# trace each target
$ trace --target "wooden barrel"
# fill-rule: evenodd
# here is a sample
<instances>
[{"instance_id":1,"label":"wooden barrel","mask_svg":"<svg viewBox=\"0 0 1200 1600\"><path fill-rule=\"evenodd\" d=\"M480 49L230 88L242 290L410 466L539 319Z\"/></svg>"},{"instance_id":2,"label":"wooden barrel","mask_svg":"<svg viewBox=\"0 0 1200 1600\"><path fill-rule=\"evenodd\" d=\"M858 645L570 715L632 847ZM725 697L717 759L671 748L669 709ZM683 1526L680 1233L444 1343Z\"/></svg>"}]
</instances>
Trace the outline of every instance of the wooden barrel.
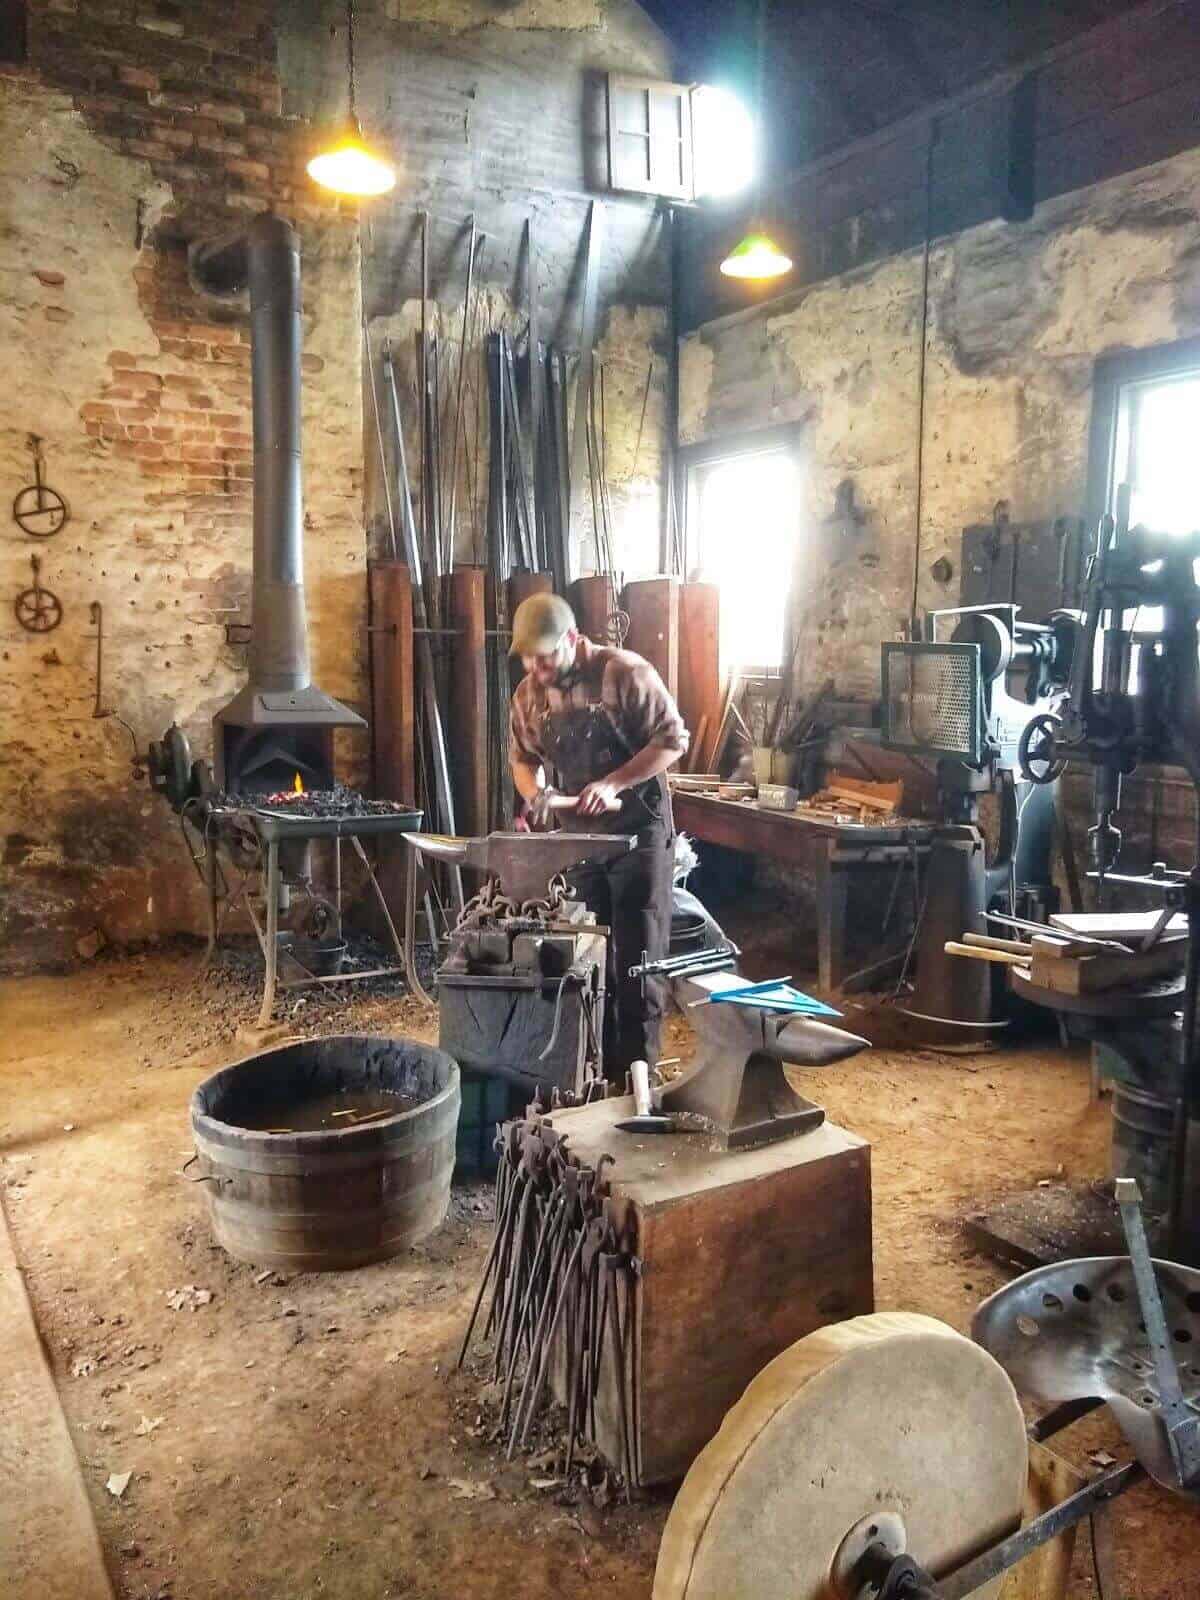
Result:
<instances>
[{"instance_id":1,"label":"wooden barrel","mask_svg":"<svg viewBox=\"0 0 1200 1600\"><path fill-rule=\"evenodd\" d=\"M395 1255L440 1226L448 1209L460 1100L459 1068L451 1057L434 1047L407 1039L346 1035L288 1045L238 1061L201 1083L190 1102L193 1138L215 1238L232 1256L252 1264L289 1272L350 1268ZM357 1091L379 1091L420 1101L415 1107L337 1130L278 1132L243 1125L257 1120L254 1107Z\"/></svg>"}]
</instances>

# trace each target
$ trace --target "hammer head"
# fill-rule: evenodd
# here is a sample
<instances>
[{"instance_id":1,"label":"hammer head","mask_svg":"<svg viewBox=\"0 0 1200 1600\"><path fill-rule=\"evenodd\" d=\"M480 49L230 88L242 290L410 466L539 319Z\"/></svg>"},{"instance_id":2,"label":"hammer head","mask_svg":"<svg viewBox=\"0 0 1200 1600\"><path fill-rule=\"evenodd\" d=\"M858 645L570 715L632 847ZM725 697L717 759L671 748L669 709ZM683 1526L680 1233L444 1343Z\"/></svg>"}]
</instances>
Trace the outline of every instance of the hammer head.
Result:
<instances>
[{"instance_id":1,"label":"hammer head","mask_svg":"<svg viewBox=\"0 0 1200 1600\"><path fill-rule=\"evenodd\" d=\"M404 835L407 844L419 852L463 866L476 868L499 881L502 893L518 903L545 897L551 879L585 863L616 858L633 849L634 839L629 835L558 832L542 834L498 831L481 838L466 838L410 832Z\"/></svg>"}]
</instances>

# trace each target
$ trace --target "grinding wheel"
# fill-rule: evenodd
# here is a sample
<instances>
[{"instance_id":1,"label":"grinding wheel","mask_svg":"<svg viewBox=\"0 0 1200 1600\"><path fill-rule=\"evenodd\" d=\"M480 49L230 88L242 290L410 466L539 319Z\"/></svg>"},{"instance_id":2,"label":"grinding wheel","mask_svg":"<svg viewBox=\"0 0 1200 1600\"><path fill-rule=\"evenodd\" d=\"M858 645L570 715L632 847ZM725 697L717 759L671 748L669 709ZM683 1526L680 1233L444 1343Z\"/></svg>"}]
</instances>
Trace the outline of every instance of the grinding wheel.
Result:
<instances>
[{"instance_id":1,"label":"grinding wheel","mask_svg":"<svg viewBox=\"0 0 1200 1600\"><path fill-rule=\"evenodd\" d=\"M831 1600L848 1591L837 1582L871 1541L879 1540L941 1577L1018 1528L1029 1468L1025 1423L1015 1390L1000 1365L981 1348L936 1319L908 1313L882 1313L855 1318L814 1332L785 1351L757 1376L693 1464L668 1517L656 1569L652 1600ZM1001 1578L976 1592L992 1600Z\"/></svg>"}]
</instances>

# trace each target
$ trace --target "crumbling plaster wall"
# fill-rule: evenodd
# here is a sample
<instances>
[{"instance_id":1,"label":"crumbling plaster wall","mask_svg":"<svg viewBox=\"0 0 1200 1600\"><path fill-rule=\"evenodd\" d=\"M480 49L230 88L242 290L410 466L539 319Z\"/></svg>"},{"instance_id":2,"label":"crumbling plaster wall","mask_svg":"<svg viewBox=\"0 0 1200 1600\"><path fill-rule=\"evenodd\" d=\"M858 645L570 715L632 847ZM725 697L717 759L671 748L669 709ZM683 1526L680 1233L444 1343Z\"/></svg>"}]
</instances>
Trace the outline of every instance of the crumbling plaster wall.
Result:
<instances>
[{"instance_id":1,"label":"crumbling plaster wall","mask_svg":"<svg viewBox=\"0 0 1200 1600\"><path fill-rule=\"evenodd\" d=\"M937 243L931 252L918 603L923 607L957 604L962 527L990 520L995 502L1006 498L1017 521L1083 512L1092 375L1095 357L1112 349L1145 347L1200 332L1200 153L1199 149L1041 205L1026 224L993 222ZM684 341L681 351L681 436L685 443L782 422L800 423L804 473L797 516L794 610L800 692L833 674L842 695L877 699L879 642L895 635L910 611L915 547L918 377L922 308L922 256L916 251L814 286L789 299L708 325ZM857 533L832 516L837 486L849 477L866 518ZM953 564L953 577L939 585L930 570L943 554Z\"/></svg>"}]
</instances>

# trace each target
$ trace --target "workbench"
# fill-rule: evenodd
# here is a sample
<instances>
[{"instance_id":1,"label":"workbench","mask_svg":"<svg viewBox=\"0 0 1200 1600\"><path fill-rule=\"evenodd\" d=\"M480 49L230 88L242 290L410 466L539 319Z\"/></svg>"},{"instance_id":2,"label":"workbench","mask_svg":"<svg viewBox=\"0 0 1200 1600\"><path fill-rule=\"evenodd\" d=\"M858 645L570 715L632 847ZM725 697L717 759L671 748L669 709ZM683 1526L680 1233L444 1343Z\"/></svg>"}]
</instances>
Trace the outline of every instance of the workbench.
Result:
<instances>
[{"instance_id":1,"label":"workbench","mask_svg":"<svg viewBox=\"0 0 1200 1600\"><path fill-rule=\"evenodd\" d=\"M851 877L858 872L908 868L919 875L927 856L934 825L928 821L906 820L887 824L863 825L768 809L752 801L732 800L675 790L671 796L676 827L693 839L766 858L816 874L816 891L819 987L827 991L839 989L851 972L847 949L847 912ZM890 891L880 906L882 922Z\"/></svg>"}]
</instances>

